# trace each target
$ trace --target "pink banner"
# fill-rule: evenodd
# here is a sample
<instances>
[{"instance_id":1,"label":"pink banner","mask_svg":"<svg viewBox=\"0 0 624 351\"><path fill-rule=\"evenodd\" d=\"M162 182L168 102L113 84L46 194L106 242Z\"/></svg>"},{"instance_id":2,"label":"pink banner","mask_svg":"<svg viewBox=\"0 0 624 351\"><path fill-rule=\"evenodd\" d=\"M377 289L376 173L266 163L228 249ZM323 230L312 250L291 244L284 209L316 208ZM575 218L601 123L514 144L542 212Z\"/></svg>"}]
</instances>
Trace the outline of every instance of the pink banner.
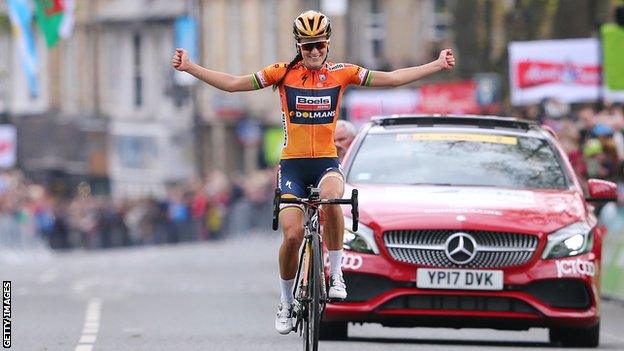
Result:
<instances>
[{"instance_id":1,"label":"pink banner","mask_svg":"<svg viewBox=\"0 0 624 351\"><path fill-rule=\"evenodd\" d=\"M426 84L420 87L420 105L418 110L423 113L438 113L443 114L480 113L481 109L477 102L476 95L476 85L474 81L462 81L457 82Z\"/></svg>"}]
</instances>

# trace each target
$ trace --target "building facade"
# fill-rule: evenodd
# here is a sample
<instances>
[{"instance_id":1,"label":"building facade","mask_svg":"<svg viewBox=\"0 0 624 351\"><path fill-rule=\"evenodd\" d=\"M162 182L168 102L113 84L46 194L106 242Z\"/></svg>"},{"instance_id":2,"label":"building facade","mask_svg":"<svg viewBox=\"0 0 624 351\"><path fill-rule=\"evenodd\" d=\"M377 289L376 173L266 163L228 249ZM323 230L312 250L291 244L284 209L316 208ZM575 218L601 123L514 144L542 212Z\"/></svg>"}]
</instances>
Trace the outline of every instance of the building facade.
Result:
<instances>
[{"instance_id":1,"label":"building facade","mask_svg":"<svg viewBox=\"0 0 624 351\"><path fill-rule=\"evenodd\" d=\"M252 73L274 62L290 61L296 53L292 33L292 21L302 10L319 8L331 17L333 29L330 60L356 63L371 69L389 70L428 62L440 45L450 40L444 28L450 19L438 10L447 1L439 0L180 0L77 0L75 29L71 38L61 41L55 48L46 48L41 36L37 34L40 94L36 97L29 96L16 44L8 32L0 32L0 53L11 53L0 60L0 114L18 126L19 165L31 175L44 181L59 179L76 179L73 183L85 180L118 197L148 194L164 194L169 184L185 181L214 170L221 170L228 174L247 174L262 166L262 132L267 128L281 124L278 95L270 89L232 94L222 92L196 80L189 85L180 83L179 74L169 64L176 44L176 19L191 15L197 22L197 49L199 63L208 68L239 75Z\"/></svg>"}]
</instances>

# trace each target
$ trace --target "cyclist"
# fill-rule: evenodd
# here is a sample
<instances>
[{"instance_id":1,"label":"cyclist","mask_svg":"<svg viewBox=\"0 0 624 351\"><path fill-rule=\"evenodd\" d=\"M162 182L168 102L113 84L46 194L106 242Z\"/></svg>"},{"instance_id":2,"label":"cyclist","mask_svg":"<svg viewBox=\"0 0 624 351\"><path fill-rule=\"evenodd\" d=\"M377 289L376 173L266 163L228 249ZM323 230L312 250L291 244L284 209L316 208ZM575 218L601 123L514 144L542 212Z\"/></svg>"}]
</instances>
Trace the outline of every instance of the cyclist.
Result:
<instances>
[{"instance_id":1,"label":"cyclist","mask_svg":"<svg viewBox=\"0 0 624 351\"><path fill-rule=\"evenodd\" d=\"M452 51L447 49L441 51L437 60L420 66L405 68L390 72L372 71L355 65L327 61L330 47L331 26L329 18L317 11L310 10L302 13L294 19L293 30L297 53L292 61L275 63L253 74L237 76L207 69L189 60L186 50L177 48L172 59L172 66L179 71L184 71L219 89L230 92L255 90L270 86L279 91L285 137L278 173L278 184L284 197L307 197L306 190L308 185L319 186L322 198L341 198L344 191L344 182L334 142L334 131L340 108L341 97L346 87L351 84L374 87L384 87L404 85L439 71L452 69L456 63ZM300 207L288 204L280 213L280 222L283 229L283 239L279 252L281 298L275 322L277 332L287 334L293 329L292 312L293 297L292 293L297 267L297 253L303 239L303 214ZM323 233L330 261L330 278L328 296L332 299L344 299L347 295L341 269L344 222L340 205L333 205L322 208L325 218Z\"/></svg>"}]
</instances>

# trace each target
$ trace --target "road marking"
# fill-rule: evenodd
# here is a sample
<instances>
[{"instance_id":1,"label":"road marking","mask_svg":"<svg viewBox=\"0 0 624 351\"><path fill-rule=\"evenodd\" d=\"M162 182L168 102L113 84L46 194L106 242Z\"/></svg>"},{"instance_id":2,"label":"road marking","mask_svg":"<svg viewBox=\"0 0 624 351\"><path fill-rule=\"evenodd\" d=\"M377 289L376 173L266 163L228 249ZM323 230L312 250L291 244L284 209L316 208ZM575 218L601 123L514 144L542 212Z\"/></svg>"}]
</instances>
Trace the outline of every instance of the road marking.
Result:
<instances>
[{"instance_id":1,"label":"road marking","mask_svg":"<svg viewBox=\"0 0 624 351\"><path fill-rule=\"evenodd\" d=\"M91 351L96 340L99 329L101 313L101 307L102 303L100 298L92 298L89 302L87 308L85 316L85 322L83 328L82 334L79 340L79 344L75 349L75 351Z\"/></svg>"},{"instance_id":2,"label":"road marking","mask_svg":"<svg viewBox=\"0 0 624 351\"><path fill-rule=\"evenodd\" d=\"M96 334L98 333L98 329L96 326L95 328L85 327L82 332L82 334Z\"/></svg>"},{"instance_id":3,"label":"road marking","mask_svg":"<svg viewBox=\"0 0 624 351\"><path fill-rule=\"evenodd\" d=\"M79 342L81 344L91 344L95 343L97 336L98 335L90 334L83 334L80 339Z\"/></svg>"}]
</instances>

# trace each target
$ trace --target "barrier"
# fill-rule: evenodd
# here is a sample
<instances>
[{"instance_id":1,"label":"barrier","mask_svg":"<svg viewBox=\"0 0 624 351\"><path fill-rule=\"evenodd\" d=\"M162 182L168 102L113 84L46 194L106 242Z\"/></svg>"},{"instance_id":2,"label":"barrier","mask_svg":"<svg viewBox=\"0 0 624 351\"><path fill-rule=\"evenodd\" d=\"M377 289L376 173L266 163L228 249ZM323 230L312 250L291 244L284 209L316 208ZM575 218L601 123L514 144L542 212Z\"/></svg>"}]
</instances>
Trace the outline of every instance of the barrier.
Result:
<instances>
[{"instance_id":1,"label":"barrier","mask_svg":"<svg viewBox=\"0 0 624 351\"><path fill-rule=\"evenodd\" d=\"M13 264L37 260L45 260L50 258L52 254L50 249L45 241L39 237L31 221L18 218L14 215L4 213L0 213L0 264Z\"/></svg>"},{"instance_id":2,"label":"barrier","mask_svg":"<svg viewBox=\"0 0 624 351\"><path fill-rule=\"evenodd\" d=\"M618 207L613 204L608 204L603 209L600 215L601 220L608 230L603 240L602 273L602 278L601 282L603 295L624 300L624 207Z\"/></svg>"}]
</instances>

